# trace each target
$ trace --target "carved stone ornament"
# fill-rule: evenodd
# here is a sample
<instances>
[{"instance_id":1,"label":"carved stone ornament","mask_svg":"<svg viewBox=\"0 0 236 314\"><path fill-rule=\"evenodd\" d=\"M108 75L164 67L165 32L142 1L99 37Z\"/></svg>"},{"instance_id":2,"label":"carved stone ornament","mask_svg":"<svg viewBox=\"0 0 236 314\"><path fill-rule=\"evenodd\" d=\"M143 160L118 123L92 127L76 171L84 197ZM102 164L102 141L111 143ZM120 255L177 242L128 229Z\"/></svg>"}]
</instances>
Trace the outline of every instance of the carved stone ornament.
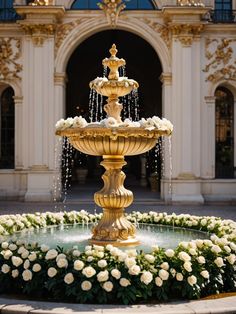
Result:
<instances>
[{"instance_id":1,"label":"carved stone ornament","mask_svg":"<svg viewBox=\"0 0 236 314\"><path fill-rule=\"evenodd\" d=\"M191 7L203 7L205 6L204 3L203 4L201 0L177 0L177 4L178 6Z\"/></svg>"},{"instance_id":2,"label":"carved stone ornament","mask_svg":"<svg viewBox=\"0 0 236 314\"><path fill-rule=\"evenodd\" d=\"M50 36L54 35L55 29L55 25L53 24L21 24L21 25L24 30L26 34L31 36L33 43L36 46L42 46L46 38L47 40L48 36Z\"/></svg>"},{"instance_id":3,"label":"carved stone ornament","mask_svg":"<svg viewBox=\"0 0 236 314\"><path fill-rule=\"evenodd\" d=\"M205 42L205 56L208 62L202 71L207 73L206 81L216 82L221 79L232 80L236 81L236 48L231 44L236 42L236 39L230 39L226 38L214 39L207 38Z\"/></svg>"},{"instance_id":4,"label":"carved stone ornament","mask_svg":"<svg viewBox=\"0 0 236 314\"><path fill-rule=\"evenodd\" d=\"M1 38L0 36L0 80L4 80L21 79L19 75L22 70L22 65L17 62L19 60L21 53L21 43L20 39L14 38Z\"/></svg>"},{"instance_id":5,"label":"carved stone ornament","mask_svg":"<svg viewBox=\"0 0 236 314\"><path fill-rule=\"evenodd\" d=\"M36 6L43 6L54 5L54 0L33 0L35 1L31 1L29 4L29 5Z\"/></svg>"},{"instance_id":6,"label":"carved stone ornament","mask_svg":"<svg viewBox=\"0 0 236 314\"><path fill-rule=\"evenodd\" d=\"M202 24L172 24L174 25L170 25L169 28L172 34L175 38L175 39L180 41L181 42L183 46L191 46L192 42L193 42L194 38L198 37L203 30L204 29L204 25Z\"/></svg>"},{"instance_id":7,"label":"carved stone ornament","mask_svg":"<svg viewBox=\"0 0 236 314\"><path fill-rule=\"evenodd\" d=\"M57 52L63 41L67 36L73 29L84 21L88 19L86 18L81 18L68 23L62 24L58 24L57 27L55 37L55 54L56 56Z\"/></svg>"},{"instance_id":8,"label":"carved stone ornament","mask_svg":"<svg viewBox=\"0 0 236 314\"><path fill-rule=\"evenodd\" d=\"M126 6L123 2L122 0L102 0L102 1L98 3L99 8L103 10L111 27L115 27L117 23L118 18L120 13Z\"/></svg>"},{"instance_id":9,"label":"carved stone ornament","mask_svg":"<svg viewBox=\"0 0 236 314\"><path fill-rule=\"evenodd\" d=\"M168 27L168 25L162 25L161 23L155 22L155 21L148 18L140 18L139 20L143 21L144 23L148 25L155 31L159 33L160 33L160 37L163 39L169 49L171 46L171 33Z\"/></svg>"}]
</instances>

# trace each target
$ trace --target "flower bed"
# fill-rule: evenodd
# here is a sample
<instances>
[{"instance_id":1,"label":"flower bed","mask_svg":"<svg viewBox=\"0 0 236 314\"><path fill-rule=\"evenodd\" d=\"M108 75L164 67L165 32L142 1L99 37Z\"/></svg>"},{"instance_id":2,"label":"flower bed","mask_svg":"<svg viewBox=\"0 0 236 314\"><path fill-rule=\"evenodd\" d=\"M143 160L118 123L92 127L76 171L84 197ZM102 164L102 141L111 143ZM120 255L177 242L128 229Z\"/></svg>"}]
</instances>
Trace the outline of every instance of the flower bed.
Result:
<instances>
[{"instance_id":1,"label":"flower bed","mask_svg":"<svg viewBox=\"0 0 236 314\"><path fill-rule=\"evenodd\" d=\"M84 211L74 212L24 214L20 215L8 215L0 216L0 235L2 235L0 253L0 293L10 293L22 292L29 295L62 301L100 303L122 303L126 304L150 300L164 300L176 298L184 298L191 299L221 292L235 291L236 283L236 223L231 220L224 220L214 217L202 217L187 215L179 215L153 212L145 213L134 212L126 217L134 222L161 224L196 229L212 233L210 240L197 240L179 243L175 250L152 247L149 253L139 252L135 250L121 250L110 245L105 247L97 246L87 246L82 253L75 247L65 251L63 248L51 249L45 245L39 245L35 243L26 243L21 240L13 239L7 243L3 236L25 229L38 228L54 225L94 222L102 216L89 214Z\"/></svg>"}]
</instances>

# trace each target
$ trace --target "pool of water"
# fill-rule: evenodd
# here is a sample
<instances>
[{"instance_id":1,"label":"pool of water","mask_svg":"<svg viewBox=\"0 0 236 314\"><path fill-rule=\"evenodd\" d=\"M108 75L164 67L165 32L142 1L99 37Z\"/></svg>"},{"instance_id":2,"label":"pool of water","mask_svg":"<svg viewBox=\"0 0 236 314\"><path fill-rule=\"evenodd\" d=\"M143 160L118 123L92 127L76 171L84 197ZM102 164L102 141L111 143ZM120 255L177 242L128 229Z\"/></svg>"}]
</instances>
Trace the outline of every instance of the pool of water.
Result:
<instances>
[{"instance_id":1,"label":"pool of water","mask_svg":"<svg viewBox=\"0 0 236 314\"><path fill-rule=\"evenodd\" d=\"M12 236L5 237L5 241L13 238L22 239L28 242L36 242L40 244L46 244L51 248L62 247L66 249L70 248L74 246L78 246L78 249L83 250L85 246L89 244L88 240L91 236L91 229L93 225L86 225L77 224L71 225L52 226L44 228L32 230L26 230L16 233ZM191 229L151 224L139 224L137 228L137 239L142 243L135 248L139 250L150 251L151 245L157 245L164 248L174 248L182 241L189 241L195 239L208 239L209 235L208 233Z\"/></svg>"}]
</instances>

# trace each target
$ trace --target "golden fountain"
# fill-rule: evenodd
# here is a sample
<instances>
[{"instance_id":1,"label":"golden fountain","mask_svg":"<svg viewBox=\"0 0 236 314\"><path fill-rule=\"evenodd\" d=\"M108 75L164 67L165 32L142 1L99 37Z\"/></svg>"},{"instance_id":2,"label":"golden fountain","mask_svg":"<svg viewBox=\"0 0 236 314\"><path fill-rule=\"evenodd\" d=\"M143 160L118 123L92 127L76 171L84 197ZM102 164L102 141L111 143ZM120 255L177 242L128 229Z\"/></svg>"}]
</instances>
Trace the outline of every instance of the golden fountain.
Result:
<instances>
[{"instance_id":1,"label":"golden fountain","mask_svg":"<svg viewBox=\"0 0 236 314\"><path fill-rule=\"evenodd\" d=\"M100 94L108 97L107 102L104 109L108 117L113 124L109 126L97 123L88 123L80 128L75 125L71 125L66 128L58 128L55 134L68 137L70 143L73 147L86 154L103 157L101 164L106 170L102 177L105 186L99 191L94 194L94 200L97 205L103 208L103 216L97 225L93 228L90 243L101 245L111 244L115 246L127 246L140 244L135 236L136 230L135 226L127 220L124 214L125 210L133 201L133 193L124 187L125 175L121 168L126 164L124 157L125 155L130 156L145 153L154 147L159 137L163 135L170 135L172 131L171 127L160 128L158 127L144 127L133 125L131 127L122 122L120 114L123 107L119 102L119 97L129 94L133 90L138 88L138 83L134 80L119 76L118 68L126 64L124 59L116 58L117 50L114 44L110 50L111 56L103 60L103 66L110 68L109 77L97 78L90 83L90 88L95 90ZM67 120L62 120L63 123Z\"/></svg>"}]
</instances>

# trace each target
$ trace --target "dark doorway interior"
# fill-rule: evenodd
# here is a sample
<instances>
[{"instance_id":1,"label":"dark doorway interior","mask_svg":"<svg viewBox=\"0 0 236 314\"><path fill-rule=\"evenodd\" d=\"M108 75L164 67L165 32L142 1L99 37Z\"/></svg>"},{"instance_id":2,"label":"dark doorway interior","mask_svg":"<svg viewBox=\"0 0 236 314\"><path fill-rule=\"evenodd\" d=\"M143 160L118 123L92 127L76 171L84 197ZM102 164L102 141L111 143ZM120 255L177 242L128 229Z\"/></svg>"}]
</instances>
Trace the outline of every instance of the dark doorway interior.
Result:
<instances>
[{"instance_id":1,"label":"dark doorway interior","mask_svg":"<svg viewBox=\"0 0 236 314\"><path fill-rule=\"evenodd\" d=\"M73 117L77 115L81 115L89 121L89 82L99 76L103 76L103 72L102 61L105 57L109 57L109 49L114 42L118 50L117 56L126 60L126 76L139 82L139 95L140 117L150 117L154 115L162 116L162 87L159 78L162 72L160 61L155 51L146 41L134 34L129 32L118 30L110 30L97 33L87 39L78 46L71 56L68 63L67 70L66 109L66 117ZM102 185L102 181L100 177L104 170L99 164L101 158L88 156L75 152L75 158L74 169L72 175L72 189L91 189L94 185L95 192ZM124 169L127 175L125 185L127 188L132 185L132 189L136 187L140 187L141 171L141 159L139 155L135 157L125 157L128 164ZM153 169L151 169L154 156L154 151L148 157L151 162L147 172L149 176ZM81 176L84 171L86 178L79 178L80 184L76 172ZM160 172L161 167L159 161L158 166L158 172ZM88 169L81 171L75 171L80 168ZM150 184L147 179L147 190Z\"/></svg>"}]
</instances>

